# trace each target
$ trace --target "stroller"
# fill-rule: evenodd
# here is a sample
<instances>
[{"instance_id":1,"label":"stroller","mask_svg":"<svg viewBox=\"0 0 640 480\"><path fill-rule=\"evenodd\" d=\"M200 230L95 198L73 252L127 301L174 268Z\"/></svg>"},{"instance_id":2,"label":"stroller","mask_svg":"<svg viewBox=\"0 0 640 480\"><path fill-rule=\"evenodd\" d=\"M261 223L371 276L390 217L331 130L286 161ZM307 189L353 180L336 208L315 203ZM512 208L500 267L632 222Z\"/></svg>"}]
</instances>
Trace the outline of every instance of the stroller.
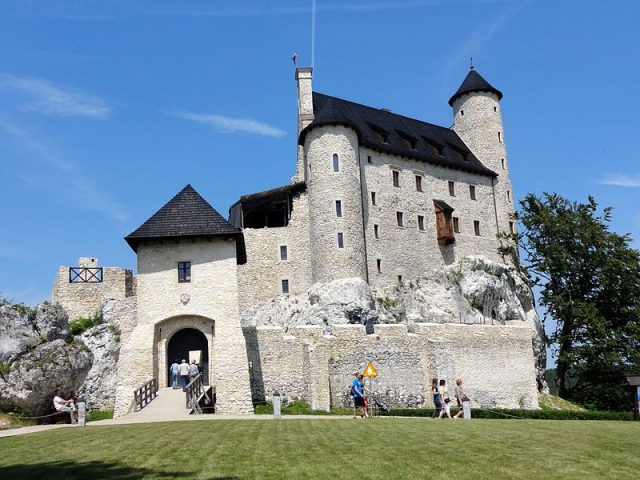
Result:
<instances>
[{"instance_id":1,"label":"stroller","mask_svg":"<svg viewBox=\"0 0 640 480\"><path fill-rule=\"evenodd\" d=\"M388 414L390 410L390 409L387 405L377 398L373 397L374 414L378 415L383 414Z\"/></svg>"}]
</instances>

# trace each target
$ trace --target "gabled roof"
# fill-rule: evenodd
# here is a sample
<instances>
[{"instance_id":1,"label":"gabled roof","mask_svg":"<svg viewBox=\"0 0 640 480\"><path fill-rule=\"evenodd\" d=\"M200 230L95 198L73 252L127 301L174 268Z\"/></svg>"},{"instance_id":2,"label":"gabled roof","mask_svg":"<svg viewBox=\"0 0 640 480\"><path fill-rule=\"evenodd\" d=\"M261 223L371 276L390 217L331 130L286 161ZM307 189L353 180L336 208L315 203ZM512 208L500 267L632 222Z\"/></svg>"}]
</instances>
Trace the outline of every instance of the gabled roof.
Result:
<instances>
[{"instance_id":1,"label":"gabled roof","mask_svg":"<svg viewBox=\"0 0 640 480\"><path fill-rule=\"evenodd\" d=\"M360 144L375 150L410 158L436 165L493 177L498 175L481 163L453 130L396 114L386 110L374 108L319 93L313 91L314 120L300 133L299 144L302 145L308 132L317 127L329 125L343 125L352 128L357 132Z\"/></svg>"},{"instance_id":2,"label":"gabled roof","mask_svg":"<svg viewBox=\"0 0 640 480\"><path fill-rule=\"evenodd\" d=\"M456 98L466 93L481 91L491 92L497 95L499 100L503 97L502 93L487 82L472 66L469 72L459 88L449 101L449 105L452 106Z\"/></svg>"},{"instance_id":3,"label":"gabled roof","mask_svg":"<svg viewBox=\"0 0 640 480\"><path fill-rule=\"evenodd\" d=\"M124 238L133 250L137 252L137 246L141 241L148 240L191 238L206 238L218 236L241 236L240 230L234 227L228 222L205 200L197 193L193 187L189 184L132 233Z\"/></svg>"}]
</instances>

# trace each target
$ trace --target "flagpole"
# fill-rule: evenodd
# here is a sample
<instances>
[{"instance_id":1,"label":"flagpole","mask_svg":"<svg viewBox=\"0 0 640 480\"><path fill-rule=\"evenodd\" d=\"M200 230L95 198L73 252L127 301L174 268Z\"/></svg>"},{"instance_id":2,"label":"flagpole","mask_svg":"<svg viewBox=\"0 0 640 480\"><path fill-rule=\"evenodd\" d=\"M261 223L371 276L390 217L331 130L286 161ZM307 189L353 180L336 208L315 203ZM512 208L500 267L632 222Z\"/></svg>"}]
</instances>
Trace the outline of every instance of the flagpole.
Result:
<instances>
[{"instance_id":1,"label":"flagpole","mask_svg":"<svg viewBox=\"0 0 640 480\"><path fill-rule=\"evenodd\" d=\"M314 68L315 64L315 40L316 18L316 0L312 0L312 14L311 45L311 68Z\"/></svg>"}]
</instances>

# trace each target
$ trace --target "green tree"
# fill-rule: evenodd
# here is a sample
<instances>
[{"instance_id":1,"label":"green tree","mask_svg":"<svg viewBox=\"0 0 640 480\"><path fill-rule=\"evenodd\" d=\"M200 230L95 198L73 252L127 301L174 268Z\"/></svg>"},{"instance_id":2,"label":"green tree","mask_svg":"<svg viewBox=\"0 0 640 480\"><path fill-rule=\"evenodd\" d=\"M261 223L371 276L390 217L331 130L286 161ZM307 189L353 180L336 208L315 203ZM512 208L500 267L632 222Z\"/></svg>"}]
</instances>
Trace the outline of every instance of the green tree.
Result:
<instances>
[{"instance_id":1,"label":"green tree","mask_svg":"<svg viewBox=\"0 0 640 480\"><path fill-rule=\"evenodd\" d=\"M535 286L540 288L539 302L546 310L544 321L548 328L548 343L554 345L557 362L556 383L559 397L603 409L617 409L630 407L630 395L623 389L624 373L640 366L640 252L630 247L630 237L610 231L611 208L600 211L596 202L591 196L586 203L571 202L558 194L545 194L541 197L529 194L520 203L520 212L515 214L520 226L520 233L504 236L502 254L516 254L516 245L524 255L524 268Z\"/></svg>"}]
</instances>

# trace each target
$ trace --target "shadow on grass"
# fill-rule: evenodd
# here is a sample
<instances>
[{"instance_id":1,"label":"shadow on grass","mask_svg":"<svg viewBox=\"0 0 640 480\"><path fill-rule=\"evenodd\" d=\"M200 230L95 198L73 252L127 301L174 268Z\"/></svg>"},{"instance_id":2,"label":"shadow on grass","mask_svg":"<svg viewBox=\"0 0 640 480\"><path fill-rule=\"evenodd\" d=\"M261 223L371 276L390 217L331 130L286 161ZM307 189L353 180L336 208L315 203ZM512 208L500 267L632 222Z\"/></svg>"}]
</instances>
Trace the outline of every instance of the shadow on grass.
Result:
<instances>
[{"instance_id":1,"label":"shadow on grass","mask_svg":"<svg viewBox=\"0 0 640 480\"><path fill-rule=\"evenodd\" d=\"M164 479L187 478L194 472L184 471L163 471L96 461L92 462L80 462L63 461L27 465L23 464L4 467L0 467L0 478L16 480L27 479L31 480L39 478L49 480L63 479L68 480L84 480L94 478L105 479L136 480L144 478L163 480ZM242 480L242 477L212 476L208 480Z\"/></svg>"}]
</instances>

